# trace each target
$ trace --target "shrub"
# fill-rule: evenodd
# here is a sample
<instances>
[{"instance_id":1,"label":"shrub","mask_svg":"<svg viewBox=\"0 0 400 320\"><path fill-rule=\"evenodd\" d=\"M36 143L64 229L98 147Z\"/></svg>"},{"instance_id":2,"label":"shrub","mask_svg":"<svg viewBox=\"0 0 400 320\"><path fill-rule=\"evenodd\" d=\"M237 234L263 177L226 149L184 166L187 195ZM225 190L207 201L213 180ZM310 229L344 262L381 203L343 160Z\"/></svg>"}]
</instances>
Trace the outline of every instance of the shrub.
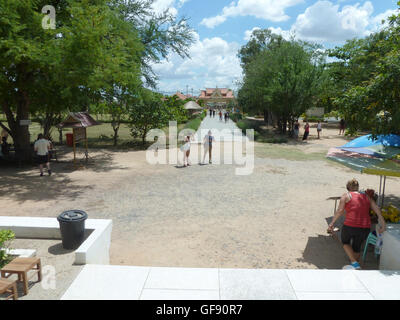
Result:
<instances>
[{"instance_id":1,"label":"shrub","mask_svg":"<svg viewBox=\"0 0 400 320\"><path fill-rule=\"evenodd\" d=\"M319 121L322 122L324 122L324 118L315 117L311 116L313 117L307 117L303 120L306 121L307 121L311 123L315 123Z\"/></svg>"},{"instance_id":2,"label":"shrub","mask_svg":"<svg viewBox=\"0 0 400 320\"><path fill-rule=\"evenodd\" d=\"M273 144L277 144L288 143L288 139L284 137L274 137L266 138L262 137L259 142L269 143Z\"/></svg>"},{"instance_id":3,"label":"shrub","mask_svg":"<svg viewBox=\"0 0 400 320\"><path fill-rule=\"evenodd\" d=\"M10 260L9 256L8 256L6 251L9 247L11 241L15 238L15 234L12 231L8 230L0 230L0 268L1 268L7 264Z\"/></svg>"},{"instance_id":4,"label":"shrub","mask_svg":"<svg viewBox=\"0 0 400 320\"><path fill-rule=\"evenodd\" d=\"M230 114L230 117L232 121L237 122L241 121L243 118L242 114L238 113L232 113L234 114Z\"/></svg>"}]
</instances>

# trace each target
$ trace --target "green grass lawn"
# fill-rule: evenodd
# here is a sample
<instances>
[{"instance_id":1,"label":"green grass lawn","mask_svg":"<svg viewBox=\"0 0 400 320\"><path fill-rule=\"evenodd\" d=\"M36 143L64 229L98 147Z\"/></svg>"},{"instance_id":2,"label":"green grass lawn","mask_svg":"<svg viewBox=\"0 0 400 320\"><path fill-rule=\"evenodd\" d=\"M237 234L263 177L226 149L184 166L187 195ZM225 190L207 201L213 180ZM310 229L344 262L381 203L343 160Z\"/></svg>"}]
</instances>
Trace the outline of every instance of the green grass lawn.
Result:
<instances>
[{"instance_id":1,"label":"green grass lawn","mask_svg":"<svg viewBox=\"0 0 400 320\"><path fill-rule=\"evenodd\" d=\"M304 152L296 148L281 145L265 143L266 144L259 145L255 147L255 153L258 157L263 158L280 159L284 159L292 161L313 161L311 160L320 161L326 161L326 153L321 152L309 153Z\"/></svg>"},{"instance_id":2,"label":"green grass lawn","mask_svg":"<svg viewBox=\"0 0 400 320\"><path fill-rule=\"evenodd\" d=\"M114 132L110 123L104 123L100 125L87 128L88 140L89 148L104 148L131 149L129 148L138 149L146 149L149 145L142 146L142 143L140 139L134 139L131 135L130 129L127 124L121 124L121 126L118 135L118 144L115 148L113 145L113 138ZM41 128L39 123L33 122L29 128L32 144L37 138L38 134L42 132ZM57 129L52 129L51 136L56 145L59 141L59 133ZM66 134L72 133L72 129L63 129L63 143L66 144ZM184 124L178 124L178 132L183 129L188 125L192 126L192 123ZM162 129L165 131L167 138L167 145L168 143L168 127ZM12 143L12 138L9 136L9 143Z\"/></svg>"}]
</instances>

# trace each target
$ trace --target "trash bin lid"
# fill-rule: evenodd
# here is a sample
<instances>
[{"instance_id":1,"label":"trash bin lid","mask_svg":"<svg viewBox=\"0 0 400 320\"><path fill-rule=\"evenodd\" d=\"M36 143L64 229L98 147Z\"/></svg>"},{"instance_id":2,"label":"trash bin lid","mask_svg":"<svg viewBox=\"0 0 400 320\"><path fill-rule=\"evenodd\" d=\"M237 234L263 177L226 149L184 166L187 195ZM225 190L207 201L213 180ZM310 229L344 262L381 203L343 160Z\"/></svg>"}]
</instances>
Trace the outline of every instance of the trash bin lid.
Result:
<instances>
[{"instance_id":1,"label":"trash bin lid","mask_svg":"<svg viewBox=\"0 0 400 320\"><path fill-rule=\"evenodd\" d=\"M84 211L80 210L70 210L62 213L57 217L58 221L67 222L74 222L86 220L88 216Z\"/></svg>"}]
</instances>

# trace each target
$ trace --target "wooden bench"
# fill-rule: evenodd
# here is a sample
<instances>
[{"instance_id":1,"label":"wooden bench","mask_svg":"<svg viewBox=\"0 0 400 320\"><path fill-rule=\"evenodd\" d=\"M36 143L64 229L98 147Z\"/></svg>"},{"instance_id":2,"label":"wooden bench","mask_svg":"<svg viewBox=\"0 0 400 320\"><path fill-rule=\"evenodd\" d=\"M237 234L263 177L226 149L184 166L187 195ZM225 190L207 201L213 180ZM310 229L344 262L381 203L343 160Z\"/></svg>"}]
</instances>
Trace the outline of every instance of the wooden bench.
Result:
<instances>
[{"instance_id":1,"label":"wooden bench","mask_svg":"<svg viewBox=\"0 0 400 320\"><path fill-rule=\"evenodd\" d=\"M42 279L42 275L41 264L40 258L34 258L16 258L14 259L0 270L1 276L3 278L7 278L14 274L18 275L18 281L23 283L25 296L28 294L28 282L30 278L37 274L39 283ZM34 274L28 278L28 272L34 270Z\"/></svg>"},{"instance_id":2,"label":"wooden bench","mask_svg":"<svg viewBox=\"0 0 400 320\"><path fill-rule=\"evenodd\" d=\"M10 293L12 294L8 296L4 299L7 300L8 300L12 298L14 300L18 300L17 284L16 286L17 281L16 280L12 281L4 279L0 279L0 294L5 294Z\"/></svg>"}]
</instances>

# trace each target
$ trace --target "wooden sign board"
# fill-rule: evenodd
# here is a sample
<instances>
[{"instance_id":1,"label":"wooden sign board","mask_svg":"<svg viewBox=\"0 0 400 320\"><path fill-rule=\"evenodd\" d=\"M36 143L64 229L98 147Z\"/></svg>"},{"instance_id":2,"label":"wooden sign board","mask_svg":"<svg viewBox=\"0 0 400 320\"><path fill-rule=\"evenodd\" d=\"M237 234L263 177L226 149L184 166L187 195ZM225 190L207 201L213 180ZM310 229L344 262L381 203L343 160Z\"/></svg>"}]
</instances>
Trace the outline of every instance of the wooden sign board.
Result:
<instances>
[{"instance_id":1,"label":"wooden sign board","mask_svg":"<svg viewBox=\"0 0 400 320\"><path fill-rule=\"evenodd\" d=\"M86 128L74 128L73 131L75 143L76 143L87 140L86 139Z\"/></svg>"}]
</instances>

